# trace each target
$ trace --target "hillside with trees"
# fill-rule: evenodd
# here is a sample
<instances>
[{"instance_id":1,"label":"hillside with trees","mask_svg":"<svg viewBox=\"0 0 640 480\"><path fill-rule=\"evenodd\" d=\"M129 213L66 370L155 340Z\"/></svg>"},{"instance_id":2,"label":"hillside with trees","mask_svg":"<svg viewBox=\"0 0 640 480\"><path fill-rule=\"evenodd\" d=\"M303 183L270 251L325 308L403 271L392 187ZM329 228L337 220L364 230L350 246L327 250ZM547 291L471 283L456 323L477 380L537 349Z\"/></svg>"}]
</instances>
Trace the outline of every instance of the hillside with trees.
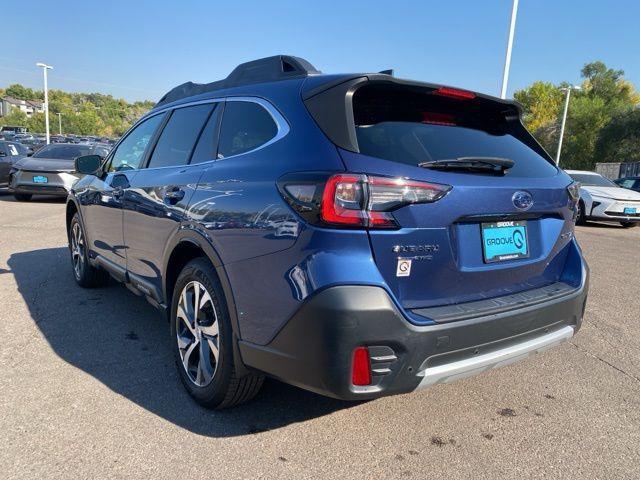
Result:
<instances>
[{"instance_id":1,"label":"hillside with trees","mask_svg":"<svg viewBox=\"0 0 640 480\"><path fill-rule=\"evenodd\" d=\"M106 95L98 93L70 93L59 90L49 90L49 97L50 127L52 133L58 133L58 118L56 113L62 113L62 130L64 134L95 135L111 137L117 137L123 134L133 122L153 107L154 102L148 101L129 103L122 99L116 99L110 95ZM0 118L0 125L20 125L27 126L31 132L45 132L45 127L44 113L36 113L29 118L23 113L15 109L9 114ZM0 89L0 97L7 96L25 100L43 100L43 92L31 89L15 83L4 90Z\"/></svg>"},{"instance_id":2,"label":"hillside with trees","mask_svg":"<svg viewBox=\"0 0 640 480\"><path fill-rule=\"evenodd\" d=\"M593 170L597 162L627 162L640 161L640 96L631 83L624 79L624 71L608 68L603 62L597 61L585 65L581 71L582 82L580 90L571 93L562 151L561 164L562 168L571 168ZM559 89L569 84L554 85L550 83L538 81L526 88L515 92L514 96L523 106L525 124L547 151L555 157L558 144L561 118L564 106L565 93Z\"/></svg>"}]
</instances>

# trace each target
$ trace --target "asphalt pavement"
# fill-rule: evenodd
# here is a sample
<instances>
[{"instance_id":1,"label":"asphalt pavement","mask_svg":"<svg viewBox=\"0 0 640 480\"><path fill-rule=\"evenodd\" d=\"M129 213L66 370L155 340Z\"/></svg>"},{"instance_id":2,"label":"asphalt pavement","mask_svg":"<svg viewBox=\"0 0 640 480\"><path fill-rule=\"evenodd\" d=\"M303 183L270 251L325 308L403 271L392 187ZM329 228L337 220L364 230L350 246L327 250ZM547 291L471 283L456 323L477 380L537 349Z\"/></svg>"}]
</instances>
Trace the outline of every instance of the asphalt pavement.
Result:
<instances>
[{"instance_id":1,"label":"asphalt pavement","mask_svg":"<svg viewBox=\"0 0 640 480\"><path fill-rule=\"evenodd\" d=\"M82 290L73 282L64 228L64 201L33 198L33 202L17 203L9 196L0 196L0 446L0 479L167 478L173 479L334 478L383 479L471 478L640 479L640 228L629 229L599 224L577 228L577 236L591 268L591 291L583 328L571 342L527 360L476 377L410 394L363 403L342 403L269 380L257 399L241 408L219 412L205 410L190 400L180 383L170 351L168 326L147 302L114 283L102 289Z\"/></svg>"}]
</instances>

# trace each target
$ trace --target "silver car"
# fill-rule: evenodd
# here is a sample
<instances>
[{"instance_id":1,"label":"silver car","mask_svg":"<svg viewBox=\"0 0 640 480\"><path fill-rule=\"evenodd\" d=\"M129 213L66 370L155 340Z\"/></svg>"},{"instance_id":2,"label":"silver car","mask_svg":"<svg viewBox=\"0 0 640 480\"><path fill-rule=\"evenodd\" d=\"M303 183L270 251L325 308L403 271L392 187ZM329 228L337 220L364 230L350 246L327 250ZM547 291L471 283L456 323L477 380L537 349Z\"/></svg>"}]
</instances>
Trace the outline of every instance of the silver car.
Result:
<instances>
[{"instance_id":1,"label":"silver car","mask_svg":"<svg viewBox=\"0 0 640 480\"><path fill-rule=\"evenodd\" d=\"M609 221L619 222L623 226L627 228L635 226L640 222L640 193L622 187L595 172L571 170L565 170L575 181L580 182L580 192L579 211L577 223L584 223L588 220Z\"/></svg>"},{"instance_id":2,"label":"silver car","mask_svg":"<svg viewBox=\"0 0 640 480\"><path fill-rule=\"evenodd\" d=\"M75 159L80 156L96 154L105 157L109 151L108 147L103 145L57 144L51 144L42 148L31 157L25 158L15 163L10 173L9 184L9 189L19 201L29 201L34 194L39 195L66 196L73 185L82 175L75 171Z\"/></svg>"}]
</instances>

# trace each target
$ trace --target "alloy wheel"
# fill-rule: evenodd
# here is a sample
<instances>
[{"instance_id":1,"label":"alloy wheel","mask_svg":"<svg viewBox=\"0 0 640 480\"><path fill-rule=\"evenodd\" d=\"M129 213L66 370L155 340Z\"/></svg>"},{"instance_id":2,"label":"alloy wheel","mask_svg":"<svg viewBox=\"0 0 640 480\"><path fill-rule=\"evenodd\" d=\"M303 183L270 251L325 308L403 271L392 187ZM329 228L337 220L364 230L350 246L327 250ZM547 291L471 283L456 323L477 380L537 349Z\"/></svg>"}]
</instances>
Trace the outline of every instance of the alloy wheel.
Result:
<instances>
[{"instance_id":1,"label":"alloy wheel","mask_svg":"<svg viewBox=\"0 0 640 480\"><path fill-rule=\"evenodd\" d=\"M72 225L71 240L71 251L73 268L76 278L80 278L82 274L82 269L84 265L85 245L82 230L79 223L77 222Z\"/></svg>"},{"instance_id":2,"label":"alloy wheel","mask_svg":"<svg viewBox=\"0 0 640 480\"><path fill-rule=\"evenodd\" d=\"M182 365L191 382L200 387L206 386L213 380L219 361L219 325L216 310L210 294L202 283L196 281L191 281L184 286L177 305L176 320L176 337Z\"/></svg>"}]
</instances>

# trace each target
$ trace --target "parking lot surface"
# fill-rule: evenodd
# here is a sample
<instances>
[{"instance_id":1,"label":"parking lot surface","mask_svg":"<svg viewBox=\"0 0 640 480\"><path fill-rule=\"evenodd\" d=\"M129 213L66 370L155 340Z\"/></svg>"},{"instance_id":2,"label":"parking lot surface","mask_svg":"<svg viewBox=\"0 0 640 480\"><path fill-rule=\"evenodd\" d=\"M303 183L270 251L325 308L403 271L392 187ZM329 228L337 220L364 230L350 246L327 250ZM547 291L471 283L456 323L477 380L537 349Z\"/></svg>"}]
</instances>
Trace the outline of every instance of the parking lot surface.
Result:
<instances>
[{"instance_id":1,"label":"parking lot surface","mask_svg":"<svg viewBox=\"0 0 640 480\"><path fill-rule=\"evenodd\" d=\"M74 284L66 244L63 201L42 199L20 204L8 196L0 196L0 475L2 479L37 478L307 478L557 478L640 478L640 228L626 230L617 226L591 225L576 229L591 269L591 290L584 327L572 341L546 353L484 375L406 395L362 403L341 403L269 380L256 400L242 407L222 412L208 411L196 405L183 390L173 364L167 325L152 307L117 283L98 290L82 290Z\"/></svg>"}]
</instances>

